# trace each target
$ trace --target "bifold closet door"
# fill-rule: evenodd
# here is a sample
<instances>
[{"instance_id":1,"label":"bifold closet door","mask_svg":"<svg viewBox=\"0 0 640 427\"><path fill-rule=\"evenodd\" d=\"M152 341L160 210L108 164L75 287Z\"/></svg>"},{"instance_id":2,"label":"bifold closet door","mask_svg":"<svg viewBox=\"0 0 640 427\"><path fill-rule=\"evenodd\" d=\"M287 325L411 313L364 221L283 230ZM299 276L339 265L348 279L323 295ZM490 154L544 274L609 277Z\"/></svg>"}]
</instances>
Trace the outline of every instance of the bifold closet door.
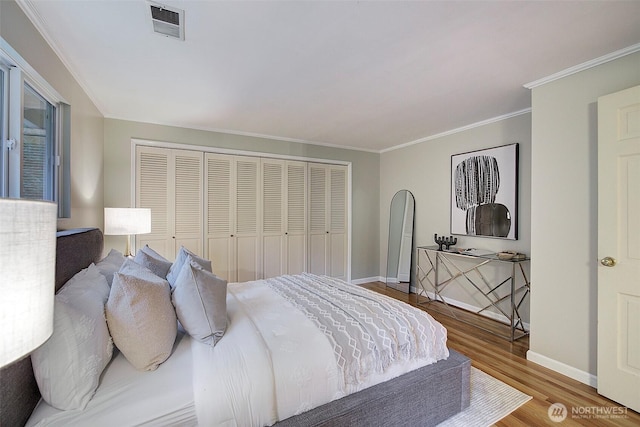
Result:
<instances>
[{"instance_id":1,"label":"bifold closet door","mask_svg":"<svg viewBox=\"0 0 640 427\"><path fill-rule=\"evenodd\" d=\"M311 273L346 279L347 269L347 167L343 166L309 163L309 222L309 269Z\"/></svg>"},{"instance_id":2,"label":"bifold closet door","mask_svg":"<svg viewBox=\"0 0 640 427\"><path fill-rule=\"evenodd\" d=\"M212 260L215 274L231 282L257 280L261 274L260 269L261 253L259 245L259 200L258 183L260 162L260 158L205 153L205 224L207 257Z\"/></svg>"},{"instance_id":3,"label":"bifold closet door","mask_svg":"<svg viewBox=\"0 0 640 427\"><path fill-rule=\"evenodd\" d=\"M285 235L286 269L286 274L299 274L307 271L307 245L307 189L308 185L307 174L307 166L306 162L294 161L288 161L286 164L286 179L285 222L286 226Z\"/></svg>"},{"instance_id":4,"label":"bifold closet door","mask_svg":"<svg viewBox=\"0 0 640 427\"><path fill-rule=\"evenodd\" d=\"M306 271L306 249L307 245L306 205L307 168L305 162L301 162L270 159L262 159L261 166L262 210L262 230L263 278L269 278L284 274L298 274Z\"/></svg>"},{"instance_id":5,"label":"bifold closet door","mask_svg":"<svg viewBox=\"0 0 640 427\"><path fill-rule=\"evenodd\" d=\"M203 256L203 225L202 202L203 170L203 153L195 151L139 146L136 149L136 207L151 208L152 233L136 236L136 247L140 248L146 244L169 260L174 260L181 245L199 255Z\"/></svg>"}]
</instances>

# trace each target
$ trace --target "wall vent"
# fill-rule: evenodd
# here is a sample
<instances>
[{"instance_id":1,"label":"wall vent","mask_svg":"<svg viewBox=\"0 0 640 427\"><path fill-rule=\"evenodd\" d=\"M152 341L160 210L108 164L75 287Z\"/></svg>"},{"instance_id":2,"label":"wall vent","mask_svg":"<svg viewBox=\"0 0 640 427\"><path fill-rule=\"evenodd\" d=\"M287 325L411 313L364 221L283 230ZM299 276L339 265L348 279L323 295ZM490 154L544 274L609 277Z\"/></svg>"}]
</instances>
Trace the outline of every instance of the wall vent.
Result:
<instances>
[{"instance_id":1,"label":"wall vent","mask_svg":"<svg viewBox=\"0 0 640 427\"><path fill-rule=\"evenodd\" d=\"M184 10L179 9L166 6L156 3L149 2L150 14L153 26L153 31L158 34L168 37L184 40Z\"/></svg>"}]
</instances>

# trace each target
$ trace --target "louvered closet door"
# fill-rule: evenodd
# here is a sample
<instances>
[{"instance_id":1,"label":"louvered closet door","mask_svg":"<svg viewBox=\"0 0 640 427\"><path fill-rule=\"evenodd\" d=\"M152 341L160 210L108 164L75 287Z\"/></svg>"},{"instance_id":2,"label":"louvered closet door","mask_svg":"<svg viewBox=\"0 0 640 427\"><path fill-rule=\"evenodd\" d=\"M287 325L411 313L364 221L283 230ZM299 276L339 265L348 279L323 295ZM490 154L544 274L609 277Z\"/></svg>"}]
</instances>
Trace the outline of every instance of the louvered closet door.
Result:
<instances>
[{"instance_id":1,"label":"louvered closet door","mask_svg":"<svg viewBox=\"0 0 640 427\"><path fill-rule=\"evenodd\" d=\"M212 262L214 274L231 282L237 281L235 251L235 162L232 156L217 155L208 153L205 156L205 223L206 255Z\"/></svg>"},{"instance_id":2,"label":"louvered closet door","mask_svg":"<svg viewBox=\"0 0 640 427\"><path fill-rule=\"evenodd\" d=\"M339 278L346 280L347 270L347 171L346 167L336 166L331 166L329 173L330 196L329 194L330 205L328 210L329 216L329 242L330 246L329 263L329 276Z\"/></svg>"},{"instance_id":3,"label":"louvered closet door","mask_svg":"<svg viewBox=\"0 0 640 427\"><path fill-rule=\"evenodd\" d=\"M152 229L150 234L136 235L136 247L140 248L146 244L169 260L174 260L181 244L198 255L203 255L202 228L202 171L203 156L202 152L138 146L136 150L136 207L151 208Z\"/></svg>"},{"instance_id":4,"label":"louvered closet door","mask_svg":"<svg viewBox=\"0 0 640 427\"><path fill-rule=\"evenodd\" d=\"M307 271L307 164L304 162L287 161L286 164L286 208L284 211L286 216L285 220L286 226L285 232L286 274L298 274Z\"/></svg>"},{"instance_id":5,"label":"louvered closet door","mask_svg":"<svg viewBox=\"0 0 640 427\"><path fill-rule=\"evenodd\" d=\"M327 191L327 169L326 165L311 164L311 162L308 167L309 179L309 270L312 274L328 275L328 264L329 250L328 239L329 233L327 221L328 192Z\"/></svg>"},{"instance_id":6,"label":"louvered closet door","mask_svg":"<svg viewBox=\"0 0 640 427\"><path fill-rule=\"evenodd\" d=\"M237 281L241 282L259 279L261 275L260 267L262 258L259 241L259 180L260 158L237 156L236 161L235 192L236 196L235 204L236 220L236 257Z\"/></svg>"},{"instance_id":7,"label":"louvered closet door","mask_svg":"<svg viewBox=\"0 0 640 427\"><path fill-rule=\"evenodd\" d=\"M173 196L170 191L169 179L171 155L170 150L137 146L136 151L136 207L151 209L151 233L136 236L136 249L142 248L146 244L168 259L173 255L173 215L170 208L174 204L172 200Z\"/></svg>"},{"instance_id":8,"label":"louvered closet door","mask_svg":"<svg viewBox=\"0 0 640 427\"><path fill-rule=\"evenodd\" d=\"M262 213L262 228L263 278L275 277L286 273L285 225L284 220L285 180L285 160L262 159L261 163Z\"/></svg>"},{"instance_id":9,"label":"louvered closet door","mask_svg":"<svg viewBox=\"0 0 640 427\"><path fill-rule=\"evenodd\" d=\"M327 165L310 163L308 170L310 183L309 188L309 266L312 273L345 279L347 274L347 238L348 234L347 225L347 167L338 165Z\"/></svg>"},{"instance_id":10,"label":"louvered closet door","mask_svg":"<svg viewBox=\"0 0 640 427\"><path fill-rule=\"evenodd\" d=\"M174 154L174 167L175 175L173 188L175 196L174 215L175 219L174 234L174 256L168 259L174 259L182 245L199 256L204 256L203 245L203 153L199 152L183 150L172 150Z\"/></svg>"}]
</instances>

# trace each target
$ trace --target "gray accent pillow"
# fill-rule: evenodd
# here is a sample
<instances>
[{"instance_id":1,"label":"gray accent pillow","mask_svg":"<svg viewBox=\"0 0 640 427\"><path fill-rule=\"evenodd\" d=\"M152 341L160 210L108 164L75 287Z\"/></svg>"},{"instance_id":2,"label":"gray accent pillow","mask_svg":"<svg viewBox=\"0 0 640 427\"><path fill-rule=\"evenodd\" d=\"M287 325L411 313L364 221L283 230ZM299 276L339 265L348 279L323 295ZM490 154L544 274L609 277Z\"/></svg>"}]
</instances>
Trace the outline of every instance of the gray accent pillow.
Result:
<instances>
[{"instance_id":1,"label":"gray accent pillow","mask_svg":"<svg viewBox=\"0 0 640 427\"><path fill-rule=\"evenodd\" d=\"M188 256L177 278L172 297L172 301L175 307L177 316L181 324L187 333L194 338L213 347L223 337L227 324L226 298L227 281L216 276L203 268L189 256Z\"/></svg>"},{"instance_id":2,"label":"gray accent pillow","mask_svg":"<svg viewBox=\"0 0 640 427\"><path fill-rule=\"evenodd\" d=\"M115 249L111 249L108 255L97 263L96 262L96 266L100 272L104 275L107 280L108 285L111 286L113 278L113 274L119 270L124 262L125 258L123 254Z\"/></svg>"},{"instance_id":3,"label":"gray accent pillow","mask_svg":"<svg viewBox=\"0 0 640 427\"><path fill-rule=\"evenodd\" d=\"M119 272L115 273L108 301L105 308L107 323L115 345L135 368L141 370L154 370L170 356L177 333L177 321L175 311L171 301L170 288L167 281L157 276L149 270L131 260L127 259Z\"/></svg>"},{"instance_id":4,"label":"gray accent pillow","mask_svg":"<svg viewBox=\"0 0 640 427\"><path fill-rule=\"evenodd\" d=\"M191 256L192 260L199 264L202 268L212 273L212 261L199 257L192 252L182 246L181 247L175 261L171 266L168 273L167 273L166 277L172 289L175 287L175 283L181 270L187 259L187 257Z\"/></svg>"},{"instance_id":5,"label":"gray accent pillow","mask_svg":"<svg viewBox=\"0 0 640 427\"><path fill-rule=\"evenodd\" d=\"M157 276L163 279L165 279L172 263L149 247L150 246L146 245L138 251L134 259L136 263L145 267L152 271Z\"/></svg>"}]
</instances>

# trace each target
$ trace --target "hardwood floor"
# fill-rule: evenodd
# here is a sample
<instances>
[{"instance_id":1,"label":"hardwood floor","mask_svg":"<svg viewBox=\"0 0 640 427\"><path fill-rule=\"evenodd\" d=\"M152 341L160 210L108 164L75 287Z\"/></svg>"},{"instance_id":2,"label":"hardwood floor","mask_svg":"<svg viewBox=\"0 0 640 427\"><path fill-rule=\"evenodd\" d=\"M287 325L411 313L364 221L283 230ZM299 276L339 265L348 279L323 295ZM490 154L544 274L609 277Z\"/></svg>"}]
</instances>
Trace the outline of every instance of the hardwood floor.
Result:
<instances>
[{"instance_id":1,"label":"hardwood floor","mask_svg":"<svg viewBox=\"0 0 640 427\"><path fill-rule=\"evenodd\" d=\"M478 328L444 314L440 303L429 303L425 310L446 327L448 331L448 346L472 359L473 366L533 397L534 398L495 425L500 426L640 426L640 414L639 414L599 395L595 389L530 361L525 359L529 344L528 337L524 337L512 343ZM406 294L387 287L382 282L371 282L362 286L425 309L423 305L417 306L415 294ZM558 423L551 420L548 415L549 407L556 402L566 406L568 413L566 420ZM503 327L491 320L459 310L458 315L470 316L485 328ZM627 412L616 416L602 414L607 408Z\"/></svg>"}]
</instances>

